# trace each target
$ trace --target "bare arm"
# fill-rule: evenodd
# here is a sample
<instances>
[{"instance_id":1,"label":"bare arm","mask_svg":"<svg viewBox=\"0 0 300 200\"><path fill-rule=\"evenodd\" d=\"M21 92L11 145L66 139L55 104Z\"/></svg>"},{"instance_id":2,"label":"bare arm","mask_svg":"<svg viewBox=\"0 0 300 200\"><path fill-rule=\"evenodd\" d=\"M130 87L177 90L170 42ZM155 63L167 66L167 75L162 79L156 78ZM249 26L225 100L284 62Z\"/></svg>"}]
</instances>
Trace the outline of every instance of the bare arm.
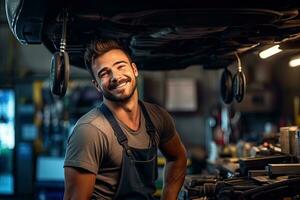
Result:
<instances>
[{"instance_id":1,"label":"bare arm","mask_svg":"<svg viewBox=\"0 0 300 200\"><path fill-rule=\"evenodd\" d=\"M66 167L64 168L65 178L65 185L64 200L88 200L91 198L94 187L96 176L96 175L83 169L70 167Z\"/></svg>"},{"instance_id":2,"label":"bare arm","mask_svg":"<svg viewBox=\"0 0 300 200\"><path fill-rule=\"evenodd\" d=\"M179 192L184 181L186 170L187 160L186 151L183 145L180 140L179 136L176 134L171 140L166 143L161 145L160 147L161 153L165 156L167 161L165 166L164 173L164 185L161 199L164 200L176 200Z\"/></svg>"}]
</instances>

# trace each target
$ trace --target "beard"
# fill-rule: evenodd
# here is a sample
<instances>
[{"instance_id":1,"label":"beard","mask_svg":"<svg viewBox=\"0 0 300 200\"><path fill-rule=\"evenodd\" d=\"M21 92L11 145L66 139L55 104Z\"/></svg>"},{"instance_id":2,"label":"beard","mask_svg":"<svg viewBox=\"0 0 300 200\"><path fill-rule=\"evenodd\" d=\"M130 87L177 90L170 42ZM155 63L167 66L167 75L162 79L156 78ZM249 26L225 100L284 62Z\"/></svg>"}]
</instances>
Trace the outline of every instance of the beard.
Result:
<instances>
[{"instance_id":1,"label":"beard","mask_svg":"<svg viewBox=\"0 0 300 200\"><path fill-rule=\"evenodd\" d=\"M137 87L137 82L135 81L134 85L131 90L129 94L127 95L116 96L111 93L110 92L106 90L102 90L102 93L104 97L108 100L112 101L113 102L119 103L126 102L133 96L135 91ZM129 80L130 78L129 82L133 81L132 80L130 77ZM113 86L111 87L115 87L117 86Z\"/></svg>"}]
</instances>

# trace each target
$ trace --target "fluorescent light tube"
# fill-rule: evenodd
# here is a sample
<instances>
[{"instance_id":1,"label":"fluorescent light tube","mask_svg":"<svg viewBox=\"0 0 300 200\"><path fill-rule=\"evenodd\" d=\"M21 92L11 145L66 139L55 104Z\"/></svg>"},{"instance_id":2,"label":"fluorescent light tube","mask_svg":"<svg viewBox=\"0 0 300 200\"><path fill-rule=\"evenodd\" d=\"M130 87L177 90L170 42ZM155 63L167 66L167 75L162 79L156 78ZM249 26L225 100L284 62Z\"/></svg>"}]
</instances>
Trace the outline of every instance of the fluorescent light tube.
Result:
<instances>
[{"instance_id":1,"label":"fluorescent light tube","mask_svg":"<svg viewBox=\"0 0 300 200\"><path fill-rule=\"evenodd\" d=\"M269 48L259 53L260 58L265 59L269 57L282 51L283 50L279 49L279 45L275 45L275 46Z\"/></svg>"},{"instance_id":2,"label":"fluorescent light tube","mask_svg":"<svg viewBox=\"0 0 300 200\"><path fill-rule=\"evenodd\" d=\"M289 62L289 66L291 67L295 67L300 66L300 57L298 57L291 59Z\"/></svg>"}]
</instances>

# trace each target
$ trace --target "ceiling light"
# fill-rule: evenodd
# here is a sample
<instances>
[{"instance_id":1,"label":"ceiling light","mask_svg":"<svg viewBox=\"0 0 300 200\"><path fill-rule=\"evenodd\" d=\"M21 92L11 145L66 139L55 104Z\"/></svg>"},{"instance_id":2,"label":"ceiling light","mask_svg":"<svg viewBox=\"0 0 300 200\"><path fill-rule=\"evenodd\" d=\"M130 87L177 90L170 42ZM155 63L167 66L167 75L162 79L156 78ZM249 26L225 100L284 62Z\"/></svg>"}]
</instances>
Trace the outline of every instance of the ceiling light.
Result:
<instances>
[{"instance_id":1,"label":"ceiling light","mask_svg":"<svg viewBox=\"0 0 300 200\"><path fill-rule=\"evenodd\" d=\"M275 46L269 48L259 53L260 58L265 59L269 57L282 51L283 50L279 49L279 45L275 45Z\"/></svg>"},{"instance_id":2,"label":"ceiling light","mask_svg":"<svg viewBox=\"0 0 300 200\"><path fill-rule=\"evenodd\" d=\"M300 57L298 57L291 59L289 62L289 66L291 67L295 67L300 66Z\"/></svg>"}]
</instances>

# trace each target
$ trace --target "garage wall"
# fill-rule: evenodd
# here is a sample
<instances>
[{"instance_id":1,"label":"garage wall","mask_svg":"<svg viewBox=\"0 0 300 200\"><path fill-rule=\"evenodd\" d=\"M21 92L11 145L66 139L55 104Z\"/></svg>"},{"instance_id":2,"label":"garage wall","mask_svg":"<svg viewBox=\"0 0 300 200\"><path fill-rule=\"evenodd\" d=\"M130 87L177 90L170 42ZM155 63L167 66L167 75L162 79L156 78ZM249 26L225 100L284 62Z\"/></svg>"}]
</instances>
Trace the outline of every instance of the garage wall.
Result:
<instances>
[{"instance_id":1,"label":"garage wall","mask_svg":"<svg viewBox=\"0 0 300 200\"><path fill-rule=\"evenodd\" d=\"M142 74L144 78L144 93L145 99L153 102L165 107L166 83L169 78L176 79L186 78L196 80L198 88L198 108L196 112L186 113L170 113L174 118L177 130L179 132L183 142L187 147L195 146L205 146L207 139L209 139L208 134L210 134L207 122L207 118L212 107L220 103L219 86L219 79L221 71L219 70L203 70L201 66L191 66L182 70L167 71L149 72L143 72Z\"/></svg>"}]
</instances>

